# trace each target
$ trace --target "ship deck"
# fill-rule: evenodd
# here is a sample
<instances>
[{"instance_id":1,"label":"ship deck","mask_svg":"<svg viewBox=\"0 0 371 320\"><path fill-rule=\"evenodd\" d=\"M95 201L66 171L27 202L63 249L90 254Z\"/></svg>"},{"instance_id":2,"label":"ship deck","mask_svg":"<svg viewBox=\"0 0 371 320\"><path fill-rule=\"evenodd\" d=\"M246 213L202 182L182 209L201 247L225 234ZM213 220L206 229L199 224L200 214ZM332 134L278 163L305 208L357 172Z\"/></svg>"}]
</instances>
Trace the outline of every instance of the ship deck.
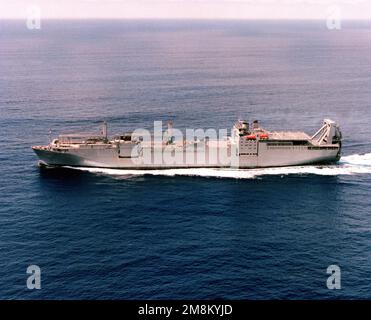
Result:
<instances>
[{"instance_id":1,"label":"ship deck","mask_svg":"<svg viewBox=\"0 0 371 320\"><path fill-rule=\"evenodd\" d=\"M273 132L269 132L269 139L272 140L308 140L312 138L307 134L304 132L299 131L295 132L286 131L282 132L275 131Z\"/></svg>"}]
</instances>

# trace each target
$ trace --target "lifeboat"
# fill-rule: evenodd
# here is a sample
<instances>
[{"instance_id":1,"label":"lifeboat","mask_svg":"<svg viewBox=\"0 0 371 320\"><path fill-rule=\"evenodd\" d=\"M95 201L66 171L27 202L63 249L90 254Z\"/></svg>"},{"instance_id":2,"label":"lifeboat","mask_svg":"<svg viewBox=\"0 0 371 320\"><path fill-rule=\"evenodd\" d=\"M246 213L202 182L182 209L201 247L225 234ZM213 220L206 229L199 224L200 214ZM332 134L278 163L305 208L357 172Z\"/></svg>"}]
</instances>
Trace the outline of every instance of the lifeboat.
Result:
<instances>
[{"instance_id":1,"label":"lifeboat","mask_svg":"<svg viewBox=\"0 0 371 320\"><path fill-rule=\"evenodd\" d=\"M265 140L269 138L269 135L267 133L264 133L260 134L260 139L261 139Z\"/></svg>"},{"instance_id":2,"label":"lifeboat","mask_svg":"<svg viewBox=\"0 0 371 320\"><path fill-rule=\"evenodd\" d=\"M256 135L252 134L245 136L245 139L250 140L256 140Z\"/></svg>"}]
</instances>

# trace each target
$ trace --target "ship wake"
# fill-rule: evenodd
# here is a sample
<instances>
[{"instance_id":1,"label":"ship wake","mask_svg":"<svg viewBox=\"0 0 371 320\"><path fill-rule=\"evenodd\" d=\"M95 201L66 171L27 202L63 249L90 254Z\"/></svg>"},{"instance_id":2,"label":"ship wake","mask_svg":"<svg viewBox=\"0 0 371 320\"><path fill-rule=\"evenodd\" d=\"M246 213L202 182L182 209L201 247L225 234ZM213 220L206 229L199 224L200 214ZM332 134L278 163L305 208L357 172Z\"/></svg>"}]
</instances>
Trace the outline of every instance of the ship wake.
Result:
<instances>
[{"instance_id":1,"label":"ship wake","mask_svg":"<svg viewBox=\"0 0 371 320\"><path fill-rule=\"evenodd\" d=\"M295 166L289 167L264 168L254 169L235 169L229 168L225 169L201 168L179 169L148 170L109 169L105 168L67 167L68 168L100 174L118 177L128 177L148 175L159 176L191 176L240 179L253 179L260 176L275 175L279 176L292 175L318 175L329 176L350 175L371 174L371 153L365 154L355 154L342 157L338 164L324 166L320 165Z\"/></svg>"}]
</instances>

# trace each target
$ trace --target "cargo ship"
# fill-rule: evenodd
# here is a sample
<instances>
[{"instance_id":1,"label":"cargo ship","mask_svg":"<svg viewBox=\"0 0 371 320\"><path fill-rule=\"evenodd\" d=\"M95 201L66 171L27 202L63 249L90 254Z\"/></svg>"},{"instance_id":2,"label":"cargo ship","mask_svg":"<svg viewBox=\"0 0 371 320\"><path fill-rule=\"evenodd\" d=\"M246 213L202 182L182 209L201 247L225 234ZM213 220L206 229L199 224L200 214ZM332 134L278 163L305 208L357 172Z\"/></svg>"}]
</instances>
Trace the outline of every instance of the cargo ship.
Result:
<instances>
[{"instance_id":1,"label":"cargo ship","mask_svg":"<svg viewBox=\"0 0 371 320\"><path fill-rule=\"evenodd\" d=\"M172 122L168 123L167 129L152 133L142 130L116 135L109 137L107 133L107 123L104 122L99 133L95 134L85 134L77 133L60 135L45 146L33 146L32 148L38 157L40 165L58 167L62 166L77 167L90 167L132 169L214 168L252 168L289 166L332 163L336 162L341 158L342 137L340 129L337 123L329 119L325 119L318 131L312 135L299 131L270 131L262 128L257 120L250 123L245 120L238 120L227 135L222 137L216 137L207 130L195 135L190 138L175 134Z\"/></svg>"}]
</instances>

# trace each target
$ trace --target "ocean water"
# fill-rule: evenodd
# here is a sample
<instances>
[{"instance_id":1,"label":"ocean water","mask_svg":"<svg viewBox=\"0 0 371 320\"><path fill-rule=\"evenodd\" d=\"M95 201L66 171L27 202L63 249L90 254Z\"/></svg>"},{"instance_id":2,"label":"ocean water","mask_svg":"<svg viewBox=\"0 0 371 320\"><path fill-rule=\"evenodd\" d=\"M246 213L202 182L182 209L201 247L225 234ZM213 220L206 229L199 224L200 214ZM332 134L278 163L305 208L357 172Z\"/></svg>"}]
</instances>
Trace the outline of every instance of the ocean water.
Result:
<instances>
[{"instance_id":1,"label":"ocean water","mask_svg":"<svg viewBox=\"0 0 371 320\"><path fill-rule=\"evenodd\" d=\"M371 251L371 127L371 25L366 22L347 22L337 31L326 30L325 22L225 21L43 21L41 30L27 30L24 21L0 21L0 124L2 136L0 143L0 299L370 299ZM112 134L142 127L151 128L153 120L173 120L176 128L230 128L235 120L241 117L260 120L263 126L270 129L291 129L315 132L324 117L340 122L344 138L343 157L338 165L246 170L241 171L201 169L153 171L68 168L58 169L40 169L30 146L48 143L49 129L54 135L67 131L94 130L105 119ZM26 269L31 263L41 267L41 290L28 290ZM341 290L328 290L326 268L335 263L341 268Z\"/></svg>"}]
</instances>

